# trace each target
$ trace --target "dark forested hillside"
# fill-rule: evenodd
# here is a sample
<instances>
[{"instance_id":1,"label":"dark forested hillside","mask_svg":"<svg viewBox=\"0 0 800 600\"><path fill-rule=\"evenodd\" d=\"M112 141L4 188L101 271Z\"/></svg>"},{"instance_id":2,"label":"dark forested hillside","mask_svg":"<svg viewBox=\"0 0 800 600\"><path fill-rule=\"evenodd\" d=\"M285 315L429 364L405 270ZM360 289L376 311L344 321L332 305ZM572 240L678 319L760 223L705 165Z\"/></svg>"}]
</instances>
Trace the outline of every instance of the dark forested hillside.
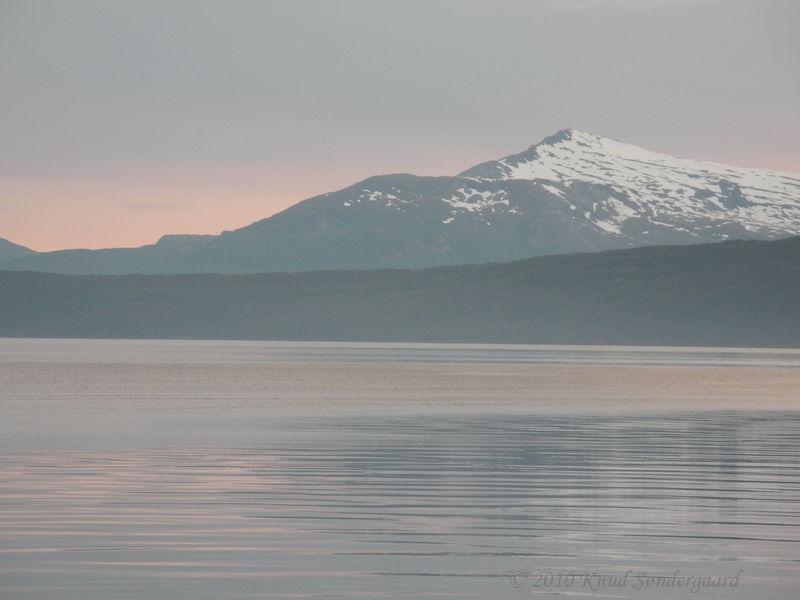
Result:
<instances>
[{"instance_id":1,"label":"dark forested hillside","mask_svg":"<svg viewBox=\"0 0 800 600\"><path fill-rule=\"evenodd\" d=\"M706 245L649 247L618 251L545 257L505 263L412 270L336 271L285 274L72 276L27 272L0 272L0 335L4 336L416 341L605 344L764 346L800 347L800 237L770 242L730 242Z\"/></svg>"}]
</instances>

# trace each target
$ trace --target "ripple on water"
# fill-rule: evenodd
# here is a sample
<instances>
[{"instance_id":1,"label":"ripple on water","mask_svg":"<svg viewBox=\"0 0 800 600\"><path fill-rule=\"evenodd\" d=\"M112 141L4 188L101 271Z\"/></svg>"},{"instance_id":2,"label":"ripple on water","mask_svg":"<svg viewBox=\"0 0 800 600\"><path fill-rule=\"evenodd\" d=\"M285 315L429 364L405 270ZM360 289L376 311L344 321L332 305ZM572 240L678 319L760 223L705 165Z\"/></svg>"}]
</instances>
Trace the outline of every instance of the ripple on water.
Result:
<instances>
[{"instance_id":1,"label":"ripple on water","mask_svg":"<svg viewBox=\"0 0 800 600\"><path fill-rule=\"evenodd\" d=\"M205 448L14 454L0 462L3 526L0 559L4 597L22 599L205 598L512 598L544 591L557 596L684 597L688 590L664 587L639 589L637 575L670 576L674 573L715 577L742 574L739 587L703 589L703 598L795 598L800 569L800 414L731 412L639 417L505 415L473 417L394 416L273 422L283 435L273 438L266 427L261 447ZM577 573L570 586L555 586L553 577ZM628 570L631 574L624 587L617 584ZM607 579L580 579L586 573Z\"/></svg>"}]
</instances>

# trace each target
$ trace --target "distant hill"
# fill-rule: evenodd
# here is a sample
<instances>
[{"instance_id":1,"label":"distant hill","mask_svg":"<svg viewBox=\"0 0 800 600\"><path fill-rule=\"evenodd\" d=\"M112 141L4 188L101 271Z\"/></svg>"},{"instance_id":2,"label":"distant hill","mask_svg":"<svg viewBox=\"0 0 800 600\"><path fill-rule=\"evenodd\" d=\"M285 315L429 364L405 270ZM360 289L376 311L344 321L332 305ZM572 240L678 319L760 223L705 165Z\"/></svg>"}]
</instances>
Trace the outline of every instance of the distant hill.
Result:
<instances>
[{"instance_id":1,"label":"distant hill","mask_svg":"<svg viewBox=\"0 0 800 600\"><path fill-rule=\"evenodd\" d=\"M25 272L0 272L0 336L390 341L487 342L554 344L618 344L800 347L800 237L770 242L730 242L708 245L651 247L598 253L551 256L505 263L415 270L332 271L289 274L71 276Z\"/></svg>"},{"instance_id":2,"label":"distant hill","mask_svg":"<svg viewBox=\"0 0 800 600\"><path fill-rule=\"evenodd\" d=\"M37 252L31 249L11 242L0 237L0 265L7 262L38 254Z\"/></svg>"},{"instance_id":3,"label":"distant hill","mask_svg":"<svg viewBox=\"0 0 800 600\"><path fill-rule=\"evenodd\" d=\"M344 269L407 268L512 260L536 256L668 244L690 244L738 239L774 239L800 234L800 175L719 165L655 153L615 140L567 128L520 153L473 167L454 177L423 177L401 174L372 177L347 188L305 200L276 215L219 236L167 236L152 246L103 250L64 250L16 260L3 268L68 273L239 273Z\"/></svg>"}]
</instances>

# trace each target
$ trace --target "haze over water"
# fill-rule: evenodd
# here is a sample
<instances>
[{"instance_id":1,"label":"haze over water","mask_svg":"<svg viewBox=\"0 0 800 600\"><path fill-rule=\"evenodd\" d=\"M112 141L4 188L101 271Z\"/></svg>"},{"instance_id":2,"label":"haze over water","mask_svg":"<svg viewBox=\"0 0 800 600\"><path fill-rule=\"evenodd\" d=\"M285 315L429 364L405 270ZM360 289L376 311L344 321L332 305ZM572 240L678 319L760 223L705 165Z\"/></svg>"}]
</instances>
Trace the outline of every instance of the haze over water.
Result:
<instances>
[{"instance_id":1,"label":"haze over water","mask_svg":"<svg viewBox=\"0 0 800 600\"><path fill-rule=\"evenodd\" d=\"M795 598L800 578L800 420L796 395L800 381L800 351L663 349L69 340L1 340L0 511L0 597L17 599L418 598L517 598L532 595L625 598ZM675 586L675 575L727 579L725 588Z\"/></svg>"}]
</instances>

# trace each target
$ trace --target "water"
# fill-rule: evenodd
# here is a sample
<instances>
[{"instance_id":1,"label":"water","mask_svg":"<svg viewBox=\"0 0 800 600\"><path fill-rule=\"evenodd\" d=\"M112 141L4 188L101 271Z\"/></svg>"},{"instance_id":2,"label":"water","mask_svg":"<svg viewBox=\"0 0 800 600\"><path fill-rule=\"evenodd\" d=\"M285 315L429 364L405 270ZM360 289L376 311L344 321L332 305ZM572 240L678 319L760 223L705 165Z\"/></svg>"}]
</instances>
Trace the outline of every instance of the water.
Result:
<instances>
[{"instance_id":1,"label":"water","mask_svg":"<svg viewBox=\"0 0 800 600\"><path fill-rule=\"evenodd\" d=\"M343 362L336 362L336 345L315 345L272 345L217 343L2 340L0 346L0 400L4 415L0 475L0 598L24 599L423 598L521 598L530 596L628 598L796 598L800 580L800 410L795 409L800 371L786 364L792 353L736 351L740 366L729 367L730 355L695 364L687 357L699 351L651 349L650 357L664 353L663 365L605 367L609 352L632 357L643 352L624 349L552 349L468 347L469 355L484 358L473 365L460 347L414 347L436 362L396 361L410 349L385 347L380 363L354 361L352 344L342 347ZM501 358L517 351L532 364L507 364ZM563 359L570 351L579 357L573 365Z\"/></svg>"},{"instance_id":2,"label":"water","mask_svg":"<svg viewBox=\"0 0 800 600\"><path fill-rule=\"evenodd\" d=\"M46 361L137 363L209 363L362 362L489 363L564 365L668 365L677 366L800 367L800 350L782 349L688 348L654 347L451 344L303 342L213 341L181 340L107 340L101 339L69 340L20 339L4 339L0 347L0 361L31 361L39 363Z\"/></svg>"}]
</instances>

